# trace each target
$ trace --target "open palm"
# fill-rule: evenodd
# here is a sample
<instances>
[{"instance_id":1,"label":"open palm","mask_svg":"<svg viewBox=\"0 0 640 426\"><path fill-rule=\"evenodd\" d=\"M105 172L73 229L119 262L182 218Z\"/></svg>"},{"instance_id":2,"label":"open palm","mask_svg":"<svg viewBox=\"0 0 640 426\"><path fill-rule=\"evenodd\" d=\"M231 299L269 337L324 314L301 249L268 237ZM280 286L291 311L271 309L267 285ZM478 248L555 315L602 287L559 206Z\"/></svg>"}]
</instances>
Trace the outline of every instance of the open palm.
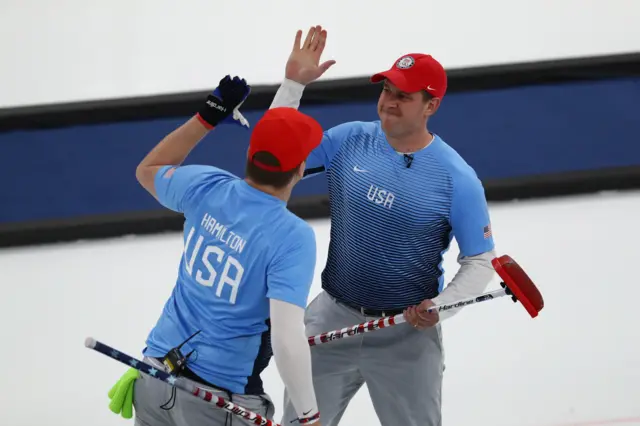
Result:
<instances>
[{"instance_id":1,"label":"open palm","mask_svg":"<svg viewBox=\"0 0 640 426\"><path fill-rule=\"evenodd\" d=\"M285 74L286 78L297 82L301 84L306 85L317 79L325 73L331 66L335 64L334 60L325 61L320 65L320 59L326 43L327 35L327 31L320 26L315 26L309 30L304 41L301 46L302 34L302 30L297 31L292 51L288 59L285 69Z\"/></svg>"}]
</instances>

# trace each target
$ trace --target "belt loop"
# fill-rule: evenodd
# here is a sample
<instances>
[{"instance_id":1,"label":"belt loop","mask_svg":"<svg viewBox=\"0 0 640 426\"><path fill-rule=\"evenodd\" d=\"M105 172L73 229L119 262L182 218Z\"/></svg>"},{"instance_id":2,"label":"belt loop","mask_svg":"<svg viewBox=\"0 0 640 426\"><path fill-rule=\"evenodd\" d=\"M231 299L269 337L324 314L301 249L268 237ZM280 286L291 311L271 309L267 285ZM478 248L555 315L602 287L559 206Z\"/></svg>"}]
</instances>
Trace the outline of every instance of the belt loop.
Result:
<instances>
[{"instance_id":1,"label":"belt loop","mask_svg":"<svg viewBox=\"0 0 640 426\"><path fill-rule=\"evenodd\" d=\"M360 311L363 316L365 316L364 308L362 307L360 307Z\"/></svg>"}]
</instances>

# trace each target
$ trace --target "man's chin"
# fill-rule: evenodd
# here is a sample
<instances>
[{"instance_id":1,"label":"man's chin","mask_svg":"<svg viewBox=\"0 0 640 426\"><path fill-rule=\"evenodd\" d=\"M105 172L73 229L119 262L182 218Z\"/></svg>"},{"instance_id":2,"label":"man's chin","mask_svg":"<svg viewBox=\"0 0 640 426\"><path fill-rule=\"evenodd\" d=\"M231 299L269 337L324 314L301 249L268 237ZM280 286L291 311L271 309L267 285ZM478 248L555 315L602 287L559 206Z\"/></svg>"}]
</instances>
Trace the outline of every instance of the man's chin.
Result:
<instances>
[{"instance_id":1,"label":"man's chin","mask_svg":"<svg viewBox=\"0 0 640 426\"><path fill-rule=\"evenodd\" d=\"M389 132L393 130L393 128L398 126L399 122L398 117L389 115L390 114L382 114L380 115L381 127L387 132Z\"/></svg>"}]
</instances>

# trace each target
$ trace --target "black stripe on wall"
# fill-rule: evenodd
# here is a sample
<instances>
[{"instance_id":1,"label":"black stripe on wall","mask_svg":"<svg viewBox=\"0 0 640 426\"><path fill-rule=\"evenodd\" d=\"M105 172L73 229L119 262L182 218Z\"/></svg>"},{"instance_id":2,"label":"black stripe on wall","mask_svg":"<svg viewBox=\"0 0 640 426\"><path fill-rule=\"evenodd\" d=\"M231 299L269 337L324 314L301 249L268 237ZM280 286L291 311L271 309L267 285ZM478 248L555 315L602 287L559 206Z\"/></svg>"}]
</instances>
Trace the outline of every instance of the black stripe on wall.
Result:
<instances>
[{"instance_id":1,"label":"black stripe on wall","mask_svg":"<svg viewBox=\"0 0 640 426\"><path fill-rule=\"evenodd\" d=\"M187 116L199 107L208 91L157 96L6 109L0 110L0 132L21 129L37 129L63 127L77 125ZM449 93L462 92L564 82L588 81L640 76L640 53L633 54L461 69L449 71ZM166 210L74 218L66 220L0 225L0 247L117 236L135 233L142 234L179 230L183 222L182 217ZM630 167L491 181L484 182L488 200L494 202L535 197L545 197L587 193L596 191L640 188L640 167ZM370 84L367 77L317 82L306 88L303 105L327 105L378 99L379 86ZM328 199L324 196L293 199L288 206L295 213L305 219L327 217L329 210ZM267 109L278 86L274 85L254 87L252 96L247 101L243 109Z\"/></svg>"}]
</instances>

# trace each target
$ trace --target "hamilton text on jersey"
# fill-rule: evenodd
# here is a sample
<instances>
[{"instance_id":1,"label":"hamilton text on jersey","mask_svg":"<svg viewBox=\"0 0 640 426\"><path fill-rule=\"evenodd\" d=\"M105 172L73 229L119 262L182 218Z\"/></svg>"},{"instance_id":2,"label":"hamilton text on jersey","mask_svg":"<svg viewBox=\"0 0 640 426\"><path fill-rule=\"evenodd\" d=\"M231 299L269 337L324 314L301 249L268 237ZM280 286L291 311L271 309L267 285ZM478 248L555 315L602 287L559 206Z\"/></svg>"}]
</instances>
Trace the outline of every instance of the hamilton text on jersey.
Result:
<instances>
[{"instance_id":1,"label":"hamilton text on jersey","mask_svg":"<svg viewBox=\"0 0 640 426\"><path fill-rule=\"evenodd\" d=\"M228 246L233 250L241 254L246 245L246 240L233 232L234 231L229 231L227 227L219 222L213 217L207 213L204 213L201 226L213 236Z\"/></svg>"}]
</instances>

